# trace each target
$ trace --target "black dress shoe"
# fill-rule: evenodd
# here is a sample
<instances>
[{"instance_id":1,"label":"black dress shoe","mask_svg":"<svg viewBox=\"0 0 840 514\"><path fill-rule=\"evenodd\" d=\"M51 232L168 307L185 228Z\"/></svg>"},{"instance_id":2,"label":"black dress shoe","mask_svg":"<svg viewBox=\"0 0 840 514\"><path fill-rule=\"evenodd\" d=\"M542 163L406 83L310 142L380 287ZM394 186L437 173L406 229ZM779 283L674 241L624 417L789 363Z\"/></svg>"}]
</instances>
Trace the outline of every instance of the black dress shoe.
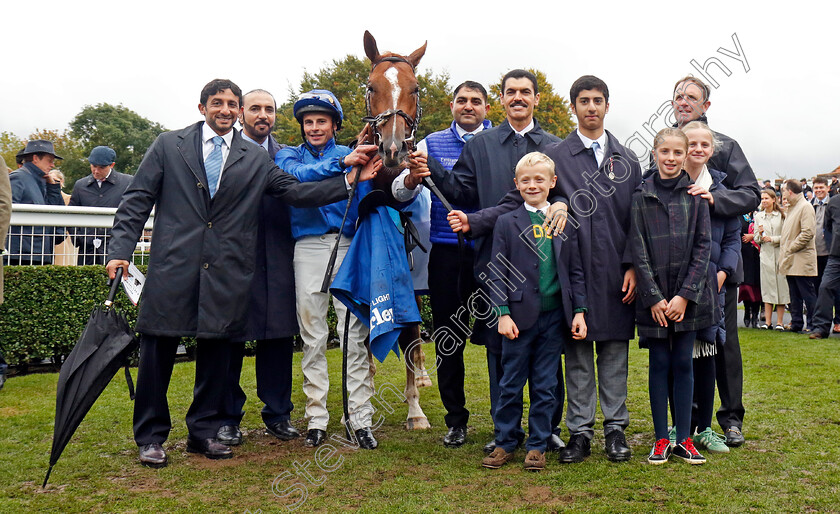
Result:
<instances>
[{"instance_id":1,"label":"black dress shoe","mask_svg":"<svg viewBox=\"0 0 840 514\"><path fill-rule=\"evenodd\" d=\"M613 462L624 462L630 460L632 454L631 450L627 445L625 436L622 430L618 429L612 431L606 435L605 446L605 450L609 460Z\"/></svg>"},{"instance_id":2,"label":"black dress shoe","mask_svg":"<svg viewBox=\"0 0 840 514\"><path fill-rule=\"evenodd\" d=\"M488 455L494 451L496 447L496 443L495 439L494 439L485 444L483 448L483 452Z\"/></svg>"},{"instance_id":3,"label":"black dress shoe","mask_svg":"<svg viewBox=\"0 0 840 514\"><path fill-rule=\"evenodd\" d=\"M731 447L738 447L745 443L745 439L741 431L740 427L732 426L725 430L725 442L726 446Z\"/></svg>"},{"instance_id":4,"label":"black dress shoe","mask_svg":"<svg viewBox=\"0 0 840 514\"><path fill-rule=\"evenodd\" d=\"M219 442L214 438L198 439L188 435L187 442L187 451L191 453L200 453L210 459L227 459L234 456L230 447Z\"/></svg>"},{"instance_id":5,"label":"black dress shoe","mask_svg":"<svg viewBox=\"0 0 840 514\"><path fill-rule=\"evenodd\" d=\"M151 443L139 447L139 460L142 465L154 468L161 468L166 466L168 462L166 453L160 444L156 443Z\"/></svg>"},{"instance_id":6,"label":"black dress shoe","mask_svg":"<svg viewBox=\"0 0 840 514\"><path fill-rule=\"evenodd\" d=\"M576 463L583 462L591 453L591 447L589 439L581 434L573 434L566 448L560 452L559 462L564 463Z\"/></svg>"},{"instance_id":7,"label":"black dress shoe","mask_svg":"<svg viewBox=\"0 0 840 514\"><path fill-rule=\"evenodd\" d=\"M275 423L266 424L266 428L267 432L281 440L286 441L299 437L300 435L299 431L292 426L289 420L283 420Z\"/></svg>"},{"instance_id":8,"label":"black dress shoe","mask_svg":"<svg viewBox=\"0 0 840 514\"><path fill-rule=\"evenodd\" d=\"M444 446L450 448L457 448L462 446L466 441L467 426L456 426L449 429L443 440Z\"/></svg>"},{"instance_id":9,"label":"black dress shoe","mask_svg":"<svg viewBox=\"0 0 840 514\"><path fill-rule=\"evenodd\" d=\"M496 449L496 440L492 440L484 445L483 449L484 453L489 455L491 453ZM524 432L517 437L517 443L514 450L520 449L524 443L525 437Z\"/></svg>"},{"instance_id":10,"label":"black dress shoe","mask_svg":"<svg viewBox=\"0 0 840 514\"><path fill-rule=\"evenodd\" d=\"M242 434L238 425L226 425L219 428L216 439L221 444L229 446L239 446L242 442Z\"/></svg>"},{"instance_id":11,"label":"black dress shoe","mask_svg":"<svg viewBox=\"0 0 840 514\"><path fill-rule=\"evenodd\" d=\"M560 452L564 447L565 449L565 444L562 440L558 434L552 433L549 437L547 441L547 451L554 452Z\"/></svg>"},{"instance_id":12,"label":"black dress shoe","mask_svg":"<svg viewBox=\"0 0 840 514\"><path fill-rule=\"evenodd\" d=\"M306 437L304 441L304 447L316 447L320 445L325 441L326 437L326 433L324 430L316 429L309 429Z\"/></svg>"},{"instance_id":13,"label":"black dress shoe","mask_svg":"<svg viewBox=\"0 0 840 514\"><path fill-rule=\"evenodd\" d=\"M378 443L373 435L372 430L368 427L355 430L355 438L358 443L360 448L370 450L376 449L378 447Z\"/></svg>"}]
</instances>

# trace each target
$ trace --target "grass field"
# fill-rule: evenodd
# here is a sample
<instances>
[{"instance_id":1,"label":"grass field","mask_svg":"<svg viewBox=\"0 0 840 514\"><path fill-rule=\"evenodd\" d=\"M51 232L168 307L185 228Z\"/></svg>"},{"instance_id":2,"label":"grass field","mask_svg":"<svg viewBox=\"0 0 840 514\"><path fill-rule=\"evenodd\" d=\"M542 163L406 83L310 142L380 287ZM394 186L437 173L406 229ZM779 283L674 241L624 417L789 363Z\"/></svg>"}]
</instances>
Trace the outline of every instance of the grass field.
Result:
<instances>
[{"instance_id":1,"label":"grass field","mask_svg":"<svg viewBox=\"0 0 840 514\"><path fill-rule=\"evenodd\" d=\"M434 428L410 433L402 428L407 409L387 387L389 383L402 388L404 371L393 356L378 367L377 384L384 401L374 402L385 423L375 431L381 446L375 451L355 450L333 440L319 454L303 447L302 440L283 442L263 433L255 391L253 358L246 359L242 384L249 396L243 427L247 439L230 460L214 461L186 452L184 415L191 399L194 364L177 363L169 395L174 427L166 446L171 464L160 471L139 466L131 429L131 407L122 373L118 374L82 424L52 474L48 488L41 490L50 452L57 374L41 374L10 378L0 395L0 446L5 450L0 472L0 511L134 512L163 511L261 512L361 510L365 512L618 511L840 511L840 338L812 341L801 335L741 329L741 341L745 366L746 444L726 455L708 455L708 464L697 467L674 461L655 467L645 463L653 438L647 392L647 353L631 343L629 401L632 422L626 434L635 454L630 463L610 464L603 452L603 438L597 425L592 456L583 464L562 465L551 455L542 474L525 473L520 465L525 451L517 452L517 460L496 471L480 468L481 448L492 436L483 348L467 346L467 403L472 413L467 444L459 449L445 449L440 442L445 430L437 386L421 390L422 404ZM329 350L332 383L330 435L340 435L340 352ZM294 424L304 431L299 353L295 355Z\"/></svg>"}]
</instances>

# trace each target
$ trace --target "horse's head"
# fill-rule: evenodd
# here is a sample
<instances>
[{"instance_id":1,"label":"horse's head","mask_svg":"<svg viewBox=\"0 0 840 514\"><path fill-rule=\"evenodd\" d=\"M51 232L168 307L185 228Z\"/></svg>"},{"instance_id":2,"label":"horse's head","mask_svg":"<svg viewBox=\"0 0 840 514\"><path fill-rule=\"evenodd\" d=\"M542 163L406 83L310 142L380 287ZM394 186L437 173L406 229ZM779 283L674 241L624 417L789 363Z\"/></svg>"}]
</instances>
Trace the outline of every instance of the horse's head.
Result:
<instances>
[{"instance_id":1,"label":"horse's head","mask_svg":"<svg viewBox=\"0 0 840 514\"><path fill-rule=\"evenodd\" d=\"M371 70L367 87L366 100L368 115L366 119L370 124L374 141L386 167L395 168L408 159L408 155L414 148L416 131L421 115L419 99L419 86L415 74L415 68L426 51L426 43L406 57L390 52L380 55L374 37L366 30L364 37L364 45L366 53L371 62Z\"/></svg>"}]
</instances>

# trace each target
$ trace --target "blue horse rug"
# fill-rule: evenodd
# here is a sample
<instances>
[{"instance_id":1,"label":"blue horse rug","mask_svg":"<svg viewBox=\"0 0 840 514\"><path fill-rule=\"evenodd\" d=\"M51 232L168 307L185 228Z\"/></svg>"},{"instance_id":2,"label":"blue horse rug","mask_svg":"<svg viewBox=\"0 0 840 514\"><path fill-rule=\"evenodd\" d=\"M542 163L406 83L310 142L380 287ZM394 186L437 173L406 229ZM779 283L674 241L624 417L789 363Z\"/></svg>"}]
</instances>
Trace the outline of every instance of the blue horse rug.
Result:
<instances>
[{"instance_id":1,"label":"blue horse rug","mask_svg":"<svg viewBox=\"0 0 840 514\"><path fill-rule=\"evenodd\" d=\"M332 294L370 328L370 346L372 354L382 363L392 349L399 356L398 338L402 329L420 322L421 316L415 300L413 282L406 255L405 244L398 211L383 205L378 205L370 209L367 215L361 215L356 233L330 289Z\"/></svg>"}]
</instances>

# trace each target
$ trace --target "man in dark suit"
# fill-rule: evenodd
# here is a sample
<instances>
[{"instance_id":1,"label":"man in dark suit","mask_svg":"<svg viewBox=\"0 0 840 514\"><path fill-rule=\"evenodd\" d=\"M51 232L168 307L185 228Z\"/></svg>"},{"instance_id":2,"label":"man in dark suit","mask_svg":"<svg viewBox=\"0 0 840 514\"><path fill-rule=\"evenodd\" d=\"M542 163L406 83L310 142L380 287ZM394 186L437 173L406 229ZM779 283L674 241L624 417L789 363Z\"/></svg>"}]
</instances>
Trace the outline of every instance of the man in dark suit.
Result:
<instances>
[{"instance_id":1,"label":"man in dark suit","mask_svg":"<svg viewBox=\"0 0 840 514\"><path fill-rule=\"evenodd\" d=\"M79 180L74 185L69 204L71 206L107 207L114 208L118 207L123 194L132 180L132 176L118 172L114 169L116 158L116 151L106 146L97 146L91 152L88 158L92 174ZM77 265L104 265L107 252L107 243L110 236L110 230L106 228L98 228L89 227L72 229L72 237L75 245L79 248Z\"/></svg>"},{"instance_id":2,"label":"man in dark suit","mask_svg":"<svg viewBox=\"0 0 840 514\"><path fill-rule=\"evenodd\" d=\"M724 311L727 338L726 343L716 355L716 377L721 404L716 417L725 434L727 446L736 447L744 443L742 428L745 411L742 399L743 393L743 370L737 323L737 307L738 285L743 279L743 264L740 260L735 274L727 278ZM743 151L737 141L715 130L716 137L722 142L708 162L708 167L725 173L724 188L718 188L713 192L702 193L709 203L711 213L720 217L740 216L754 211L759 205L760 193L755 175ZM679 80L674 87L672 104L678 127L682 127L692 121L701 121L708 124L706 113L710 106L710 88L699 78L688 76ZM688 190L692 194L701 194L702 189L695 185Z\"/></svg>"},{"instance_id":3,"label":"man in dark suit","mask_svg":"<svg viewBox=\"0 0 840 514\"><path fill-rule=\"evenodd\" d=\"M294 247L287 206L279 199L265 193L261 201L254 278L251 285L247 330L241 341L235 345L230 368L230 402L226 407L227 417L216 438L224 444L237 445L243 441L240 427L246 396L239 383L241 372L245 341L256 341L256 371L257 395L264 403L262 417L268 432L282 440L292 440L301 434L290 424L290 414L293 408L291 400L293 336L298 333L295 307L293 258ZM283 145L278 144L271 134L276 118L276 101L269 92L257 89L243 95L243 111L238 119L243 128L241 134L244 140L259 146L272 160Z\"/></svg>"},{"instance_id":4,"label":"man in dark suit","mask_svg":"<svg viewBox=\"0 0 840 514\"><path fill-rule=\"evenodd\" d=\"M540 97L536 76L525 70L517 69L509 72L503 77L501 85L501 101L507 117L501 125L480 132L468 142L450 172L434 159L428 161L432 179L449 201L465 207L485 209L494 206L514 188L514 166L525 154L534 151L542 151L549 143L560 142L559 138L543 130L534 117L534 109L539 103ZM491 417L494 413L499 395L499 383L503 374L501 363L501 336L491 328L479 324L478 330L474 325L471 342L486 346L490 389ZM492 241L488 236L475 240L475 259L474 274L478 284L484 284L491 273L487 266L490 261ZM495 213L489 223L476 214L470 214L470 224L476 227L494 224L499 213ZM552 437L548 449L556 452L563 444L558 437ZM484 446L484 451L490 454L495 448L495 438ZM469 305L480 304L485 302L472 300ZM483 287L482 294L488 299L487 290ZM520 430L519 434L524 440L524 432ZM518 194L515 190L512 195L520 198Z\"/></svg>"},{"instance_id":5,"label":"man in dark suit","mask_svg":"<svg viewBox=\"0 0 840 514\"><path fill-rule=\"evenodd\" d=\"M136 331L140 333L140 356L134 417L134 432L142 464L154 467L166 466L168 460L161 444L167 439L171 424L166 396L180 337L196 337L196 375L193 400L186 417L188 431L187 450L214 459L232 457L231 448L215 440L223 420L232 348L231 340L245 331L250 286L253 276L260 201L266 191L293 205L314 206L347 198L351 174L304 185L278 168L264 152L244 139L232 128L242 110L241 90L229 80L215 79L203 87L198 108L205 120L184 129L161 134L148 150L116 213L107 263L108 275L115 278L117 267L126 270L151 209L156 210L153 241ZM362 171L361 180L373 177L382 163L374 159Z\"/></svg>"}]
</instances>

